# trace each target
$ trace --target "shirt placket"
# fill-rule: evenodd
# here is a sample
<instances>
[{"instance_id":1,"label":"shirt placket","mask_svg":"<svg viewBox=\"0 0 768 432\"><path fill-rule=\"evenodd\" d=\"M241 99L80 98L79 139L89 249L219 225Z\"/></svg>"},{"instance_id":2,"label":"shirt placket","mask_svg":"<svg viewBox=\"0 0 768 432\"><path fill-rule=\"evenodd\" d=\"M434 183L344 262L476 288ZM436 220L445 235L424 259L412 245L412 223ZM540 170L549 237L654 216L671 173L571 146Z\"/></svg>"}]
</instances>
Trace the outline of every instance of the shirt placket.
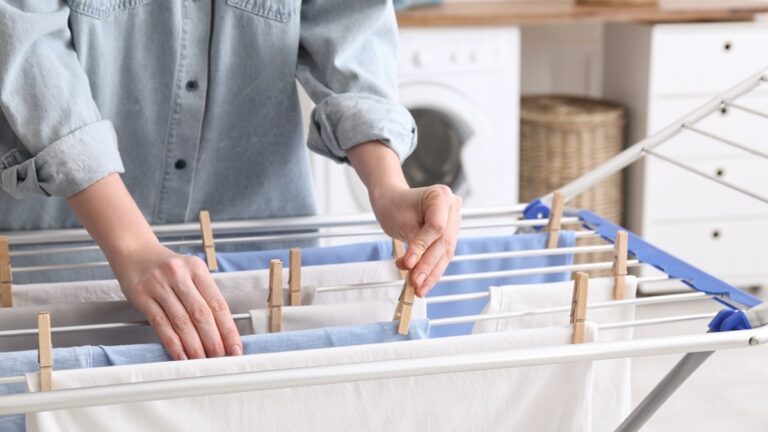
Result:
<instances>
[{"instance_id":1,"label":"shirt placket","mask_svg":"<svg viewBox=\"0 0 768 432\"><path fill-rule=\"evenodd\" d=\"M181 46L175 81L175 90L173 110L166 145L164 174L156 214L156 223L163 223L184 221L187 215L187 210L191 195L203 125L209 70L208 65L211 28L211 0L183 0L182 25L180 42Z\"/></svg>"}]
</instances>

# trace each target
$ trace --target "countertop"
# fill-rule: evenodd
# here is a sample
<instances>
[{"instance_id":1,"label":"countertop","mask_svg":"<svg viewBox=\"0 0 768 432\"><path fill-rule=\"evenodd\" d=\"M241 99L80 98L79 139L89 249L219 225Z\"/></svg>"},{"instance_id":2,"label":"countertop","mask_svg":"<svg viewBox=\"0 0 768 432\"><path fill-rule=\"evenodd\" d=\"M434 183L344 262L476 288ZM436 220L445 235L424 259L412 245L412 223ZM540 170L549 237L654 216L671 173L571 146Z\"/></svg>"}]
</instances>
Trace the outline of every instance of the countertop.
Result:
<instances>
[{"instance_id":1,"label":"countertop","mask_svg":"<svg viewBox=\"0 0 768 432\"><path fill-rule=\"evenodd\" d=\"M487 3L450 3L434 6L424 6L397 13L398 22L401 27L472 26L490 26L547 23L590 22L646 22L650 23L667 22L743 21L753 20L755 14L768 13L768 5L742 8L690 9L666 9L655 6L593 6L536 2L526 3Z\"/></svg>"}]
</instances>

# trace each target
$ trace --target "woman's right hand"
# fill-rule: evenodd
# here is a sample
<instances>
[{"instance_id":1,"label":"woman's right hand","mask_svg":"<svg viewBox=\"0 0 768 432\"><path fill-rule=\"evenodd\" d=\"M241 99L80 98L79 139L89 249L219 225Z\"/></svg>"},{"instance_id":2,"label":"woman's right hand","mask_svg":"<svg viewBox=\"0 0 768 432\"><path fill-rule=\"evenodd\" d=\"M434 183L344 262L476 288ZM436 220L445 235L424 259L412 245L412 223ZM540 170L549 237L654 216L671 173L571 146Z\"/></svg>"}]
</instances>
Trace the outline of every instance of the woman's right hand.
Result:
<instances>
[{"instance_id":1,"label":"woman's right hand","mask_svg":"<svg viewBox=\"0 0 768 432\"><path fill-rule=\"evenodd\" d=\"M181 256L161 245L148 223L128 192L118 174L114 172L67 199L69 204L85 227L103 250L128 300L146 316L172 358L177 359L200 358L242 354L242 343L228 306L214 282L205 264L198 257Z\"/></svg>"},{"instance_id":2,"label":"woman's right hand","mask_svg":"<svg viewBox=\"0 0 768 432\"><path fill-rule=\"evenodd\" d=\"M179 255L156 242L156 243L130 258L117 260L112 267L128 300L145 315L172 358L179 360L243 354L242 343L227 303L215 283L203 261L199 257Z\"/></svg>"}]
</instances>

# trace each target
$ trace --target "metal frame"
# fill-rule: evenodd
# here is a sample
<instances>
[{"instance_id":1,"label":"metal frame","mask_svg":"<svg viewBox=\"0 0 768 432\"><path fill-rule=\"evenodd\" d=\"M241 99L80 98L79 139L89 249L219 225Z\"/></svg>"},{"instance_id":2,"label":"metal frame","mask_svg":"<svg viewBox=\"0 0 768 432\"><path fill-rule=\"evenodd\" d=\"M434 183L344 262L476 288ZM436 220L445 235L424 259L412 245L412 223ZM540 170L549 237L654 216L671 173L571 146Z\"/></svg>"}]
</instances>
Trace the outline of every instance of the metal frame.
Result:
<instances>
[{"instance_id":1,"label":"metal frame","mask_svg":"<svg viewBox=\"0 0 768 432\"><path fill-rule=\"evenodd\" d=\"M646 339L595 344L580 344L532 349L358 363L210 376L92 387L13 395L0 397L0 415L5 415L53 410L178 398L338 383L486 370L490 369L534 366L573 362L693 352L698 353L755 346L768 342L768 327L744 331ZM655 405L641 405L628 419L631 423L618 429L622 431L636 430L646 419L644 414L654 410ZM675 378L693 372L684 365L673 371L674 376L661 382L663 390L674 390Z\"/></svg>"}]
</instances>

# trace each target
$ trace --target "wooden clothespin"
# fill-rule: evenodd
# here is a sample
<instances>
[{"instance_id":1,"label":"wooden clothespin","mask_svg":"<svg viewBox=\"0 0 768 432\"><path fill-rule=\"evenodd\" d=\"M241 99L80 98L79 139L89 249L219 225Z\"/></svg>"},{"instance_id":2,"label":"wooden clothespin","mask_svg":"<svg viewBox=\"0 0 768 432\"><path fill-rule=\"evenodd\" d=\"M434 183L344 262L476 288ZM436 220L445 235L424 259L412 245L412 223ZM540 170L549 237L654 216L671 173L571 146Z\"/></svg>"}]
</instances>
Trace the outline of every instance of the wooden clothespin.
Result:
<instances>
[{"instance_id":1,"label":"wooden clothespin","mask_svg":"<svg viewBox=\"0 0 768 432\"><path fill-rule=\"evenodd\" d=\"M280 332L281 330L283 297L282 276L282 270L283 268L281 260L271 260L269 268L269 294L268 298L269 318L269 329L270 333Z\"/></svg>"},{"instance_id":2,"label":"wooden clothespin","mask_svg":"<svg viewBox=\"0 0 768 432\"><path fill-rule=\"evenodd\" d=\"M398 302L397 310L399 311L399 317L398 334L403 335L408 335L415 296L415 288L410 281L411 277L411 271L408 271L405 277L404 287Z\"/></svg>"},{"instance_id":3,"label":"wooden clothespin","mask_svg":"<svg viewBox=\"0 0 768 432\"><path fill-rule=\"evenodd\" d=\"M614 262L612 270L614 279L614 291L613 296L614 300L620 300L624 299L626 287L626 282L625 280L628 273L627 267L628 253L628 233L625 231L620 231L616 234L614 253Z\"/></svg>"},{"instance_id":4,"label":"wooden clothespin","mask_svg":"<svg viewBox=\"0 0 768 432\"><path fill-rule=\"evenodd\" d=\"M206 261L209 271L216 271L218 268L214 241L209 211L204 210L199 212L199 219L201 234Z\"/></svg>"},{"instance_id":5,"label":"wooden clothespin","mask_svg":"<svg viewBox=\"0 0 768 432\"><path fill-rule=\"evenodd\" d=\"M405 254L405 249L403 244L400 240L392 239L392 254L394 259L396 260L401 257ZM404 291L401 291L400 297L398 299L398 303L395 310L393 317L393 321L399 321L402 310L402 302ZM401 279L405 280L408 276L408 270L399 270Z\"/></svg>"},{"instance_id":6,"label":"wooden clothespin","mask_svg":"<svg viewBox=\"0 0 768 432\"><path fill-rule=\"evenodd\" d=\"M561 221L564 209L564 194L560 191L556 191L553 196L550 212L549 221L547 227L547 231L549 235L547 248L555 248L558 246L560 230L561 230Z\"/></svg>"},{"instance_id":7,"label":"wooden clothespin","mask_svg":"<svg viewBox=\"0 0 768 432\"><path fill-rule=\"evenodd\" d=\"M574 288L570 318L570 322L573 327L572 344L578 344L583 343L585 338L585 324L589 277L587 273L577 272L575 276Z\"/></svg>"},{"instance_id":8,"label":"wooden clothespin","mask_svg":"<svg viewBox=\"0 0 768 432\"><path fill-rule=\"evenodd\" d=\"M290 306L300 306L301 304L301 249L299 248L292 248L289 252L289 278L290 300Z\"/></svg>"},{"instance_id":9,"label":"wooden clothespin","mask_svg":"<svg viewBox=\"0 0 768 432\"><path fill-rule=\"evenodd\" d=\"M53 365L52 346L51 329L50 316L49 312L38 312L38 360L40 367L40 392L52 391L52 369Z\"/></svg>"},{"instance_id":10,"label":"wooden clothespin","mask_svg":"<svg viewBox=\"0 0 768 432\"><path fill-rule=\"evenodd\" d=\"M405 252L405 248L402 241L396 239L392 239L392 243L393 257L396 260L404 256ZM400 270L401 278L405 279L408 270Z\"/></svg>"},{"instance_id":11,"label":"wooden clothespin","mask_svg":"<svg viewBox=\"0 0 768 432\"><path fill-rule=\"evenodd\" d=\"M12 273L10 263L9 241L7 237L0 237L0 307L13 307L12 292Z\"/></svg>"}]
</instances>

